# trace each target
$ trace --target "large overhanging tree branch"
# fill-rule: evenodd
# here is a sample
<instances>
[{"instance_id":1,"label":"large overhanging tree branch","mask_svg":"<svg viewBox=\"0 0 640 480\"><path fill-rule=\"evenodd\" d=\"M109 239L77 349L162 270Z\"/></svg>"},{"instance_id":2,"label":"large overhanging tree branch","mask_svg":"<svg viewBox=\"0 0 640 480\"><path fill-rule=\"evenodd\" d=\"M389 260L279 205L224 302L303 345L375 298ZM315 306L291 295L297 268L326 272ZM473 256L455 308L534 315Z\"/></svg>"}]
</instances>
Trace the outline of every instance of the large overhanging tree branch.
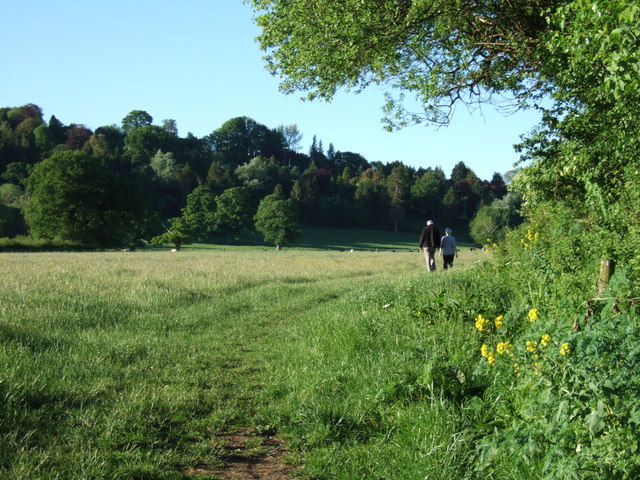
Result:
<instances>
[{"instance_id":1,"label":"large overhanging tree branch","mask_svg":"<svg viewBox=\"0 0 640 480\"><path fill-rule=\"evenodd\" d=\"M489 101L506 93L516 103L521 103L539 91L537 52L540 37L548 27L544 16L566 0L386 0L250 0L257 13L256 21L262 31L258 41L265 52L269 70L281 78L281 90L286 93L305 92L308 99L331 100L339 89L360 91L373 83L383 85L388 94L385 109L388 129L426 120L446 124L455 105L461 102L470 104ZM419 111L411 112L405 108L404 93L412 94L419 107Z\"/></svg>"}]
</instances>

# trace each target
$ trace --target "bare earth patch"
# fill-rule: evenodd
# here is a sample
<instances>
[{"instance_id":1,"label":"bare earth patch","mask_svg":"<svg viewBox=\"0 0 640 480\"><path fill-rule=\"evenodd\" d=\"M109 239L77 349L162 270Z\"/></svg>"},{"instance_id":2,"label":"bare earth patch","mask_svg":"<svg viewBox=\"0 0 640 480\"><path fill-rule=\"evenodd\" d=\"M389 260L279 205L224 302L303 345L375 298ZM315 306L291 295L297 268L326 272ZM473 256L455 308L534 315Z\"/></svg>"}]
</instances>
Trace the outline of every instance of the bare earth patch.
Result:
<instances>
[{"instance_id":1,"label":"bare earth patch","mask_svg":"<svg viewBox=\"0 0 640 480\"><path fill-rule=\"evenodd\" d=\"M200 475L214 475L224 480L253 480L257 479L272 480L294 480L292 474L295 467L284 463L288 450L285 443L275 437L252 433L247 429L229 433L222 433L217 436L225 452L222 458L225 462L225 467L216 469L205 466L184 471L186 475L196 477Z\"/></svg>"}]
</instances>

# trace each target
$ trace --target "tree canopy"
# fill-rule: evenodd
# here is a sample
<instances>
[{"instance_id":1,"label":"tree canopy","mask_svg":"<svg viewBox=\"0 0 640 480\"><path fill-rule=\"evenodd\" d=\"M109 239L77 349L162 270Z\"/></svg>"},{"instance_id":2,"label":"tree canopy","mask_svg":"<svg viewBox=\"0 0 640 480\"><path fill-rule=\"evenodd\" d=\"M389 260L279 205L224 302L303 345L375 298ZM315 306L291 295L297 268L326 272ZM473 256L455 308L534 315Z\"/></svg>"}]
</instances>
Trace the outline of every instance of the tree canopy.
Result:
<instances>
[{"instance_id":1,"label":"tree canopy","mask_svg":"<svg viewBox=\"0 0 640 480\"><path fill-rule=\"evenodd\" d=\"M57 238L79 242L88 245L103 247L121 246L131 242L144 216L144 208L132 183L101 166L99 161L85 153L76 151L69 151L55 154L38 164L29 178L28 186L33 194L25 209L25 215L32 235L44 238Z\"/></svg>"},{"instance_id":2,"label":"tree canopy","mask_svg":"<svg viewBox=\"0 0 640 480\"><path fill-rule=\"evenodd\" d=\"M389 97L387 121L389 128L423 120L446 122L455 103L461 100L469 102L484 101L501 92L507 92L520 99L528 97L539 78L539 59L537 55L541 36L547 29L546 13L567 1L559 0L526 0L462 2L455 0L444 0L365 2L358 0L297 0L284 2L277 0L251 0L262 32L258 39L267 56L268 69L281 77L281 89L285 92L304 91L308 98L331 99L339 88L360 90L373 83L382 84L399 94L396 98ZM402 92L410 92L423 109L419 114L403 109Z\"/></svg>"}]
</instances>

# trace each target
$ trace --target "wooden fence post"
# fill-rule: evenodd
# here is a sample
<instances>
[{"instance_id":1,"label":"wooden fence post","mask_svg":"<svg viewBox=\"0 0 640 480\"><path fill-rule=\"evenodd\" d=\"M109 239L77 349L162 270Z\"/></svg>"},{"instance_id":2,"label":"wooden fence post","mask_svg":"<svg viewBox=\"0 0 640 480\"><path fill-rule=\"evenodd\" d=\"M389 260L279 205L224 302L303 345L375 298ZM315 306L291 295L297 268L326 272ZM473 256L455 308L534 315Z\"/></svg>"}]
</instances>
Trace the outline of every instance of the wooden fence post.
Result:
<instances>
[{"instance_id":1,"label":"wooden fence post","mask_svg":"<svg viewBox=\"0 0 640 480\"><path fill-rule=\"evenodd\" d=\"M600 272L598 282L598 295L601 296L603 295L610 280L614 272L615 268L615 261L608 259L602 259L600 266Z\"/></svg>"}]
</instances>

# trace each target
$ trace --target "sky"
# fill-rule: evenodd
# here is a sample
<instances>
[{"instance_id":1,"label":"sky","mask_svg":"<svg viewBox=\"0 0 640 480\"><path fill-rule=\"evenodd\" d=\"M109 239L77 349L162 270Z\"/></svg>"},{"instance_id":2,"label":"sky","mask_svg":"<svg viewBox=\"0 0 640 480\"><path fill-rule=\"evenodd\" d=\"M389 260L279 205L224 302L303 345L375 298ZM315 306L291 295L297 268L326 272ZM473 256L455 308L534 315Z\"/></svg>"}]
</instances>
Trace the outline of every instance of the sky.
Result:
<instances>
[{"instance_id":1,"label":"sky","mask_svg":"<svg viewBox=\"0 0 640 480\"><path fill-rule=\"evenodd\" d=\"M327 149L332 143L335 150L359 153L369 161L391 162L397 160L415 168L441 167L448 177L455 164L462 161L482 179L490 180L495 171L502 174L513 169L518 157L512 146L540 120L538 112L526 111L507 116L488 106L473 114L463 107L457 109L449 126L440 128L423 124L388 133L381 123L384 92L375 87L362 93L340 92L332 102L302 101L302 94L283 95L278 88L279 81L265 70L264 54L255 39L260 32L253 19L253 9L241 0L185 0L178 2L162 0L112 0L108 2L65 0L37 3L0 0L0 107L14 107L32 103L41 107L46 121L54 114L63 124L82 124L93 130L101 126L117 124L132 110L145 110L159 126L165 118L175 120L181 137L190 133L200 138L211 133L232 117L247 116L270 128L295 124L303 135L300 151L307 153L314 137Z\"/></svg>"}]
</instances>

